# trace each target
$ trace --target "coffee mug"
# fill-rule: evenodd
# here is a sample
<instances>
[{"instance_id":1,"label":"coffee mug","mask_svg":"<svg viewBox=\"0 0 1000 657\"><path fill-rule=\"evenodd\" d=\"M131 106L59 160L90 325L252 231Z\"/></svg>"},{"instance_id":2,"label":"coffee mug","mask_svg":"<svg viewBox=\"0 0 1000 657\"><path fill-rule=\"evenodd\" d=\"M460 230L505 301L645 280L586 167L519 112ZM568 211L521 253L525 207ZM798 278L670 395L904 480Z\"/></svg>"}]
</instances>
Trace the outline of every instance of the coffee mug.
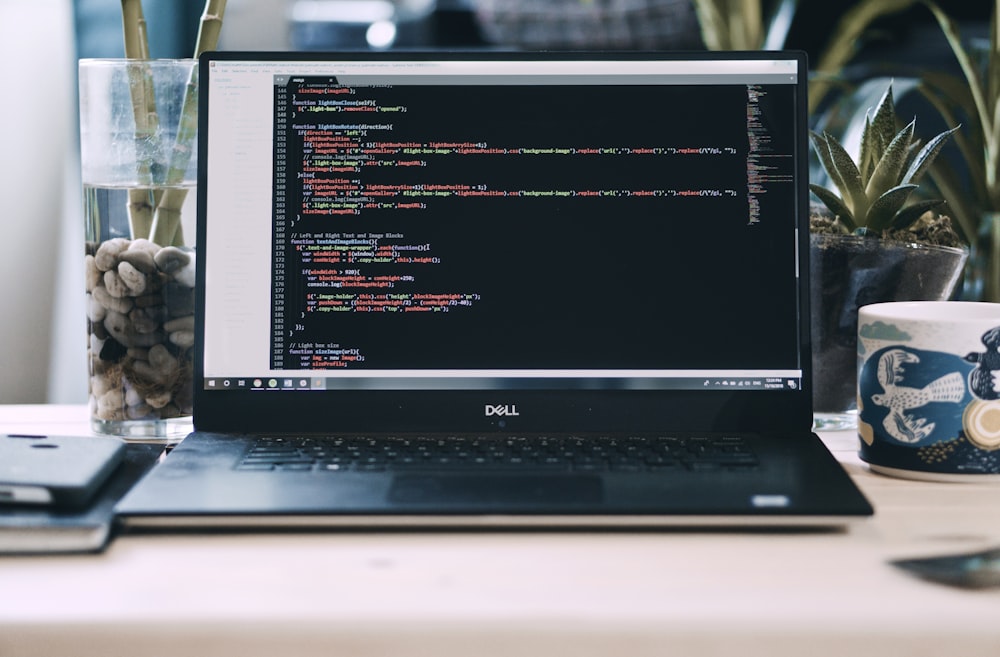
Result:
<instances>
[{"instance_id":1,"label":"coffee mug","mask_svg":"<svg viewBox=\"0 0 1000 657\"><path fill-rule=\"evenodd\" d=\"M861 440L860 456L875 472L917 479L946 481L969 480L1000 480L1000 303L945 301L914 301L871 304L858 309L858 432Z\"/></svg>"}]
</instances>

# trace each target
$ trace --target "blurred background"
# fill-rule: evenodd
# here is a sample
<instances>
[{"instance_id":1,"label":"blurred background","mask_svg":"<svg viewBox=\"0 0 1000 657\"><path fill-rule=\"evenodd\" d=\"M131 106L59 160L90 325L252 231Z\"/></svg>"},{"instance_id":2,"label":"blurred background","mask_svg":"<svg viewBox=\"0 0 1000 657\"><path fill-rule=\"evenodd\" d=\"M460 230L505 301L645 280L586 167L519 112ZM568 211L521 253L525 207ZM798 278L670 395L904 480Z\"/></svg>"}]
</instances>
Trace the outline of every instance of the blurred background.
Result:
<instances>
[{"instance_id":1,"label":"blurred background","mask_svg":"<svg viewBox=\"0 0 1000 657\"><path fill-rule=\"evenodd\" d=\"M83 403L87 400L83 266L83 228L77 131L76 64L79 57L123 57L120 1L114 0L0 0L0 73L8 90L0 107L0 223L5 254L0 260L0 303L4 313L0 328L0 403ZM704 31L692 0L228 0L219 48L229 50L448 49L698 49L726 47ZM861 79L873 75L908 75L927 67L955 67L954 58L938 25L924 7L916 6L873 19L852 46L851 58L837 73L841 80ZM762 2L779 42L750 43L750 47L784 47L806 50L812 62L820 62L839 20L859 3L851 0L784 2ZM192 53L203 0L143 0L152 57L188 57ZM986 39L992 2L986 0L943 3L968 37Z\"/></svg>"}]
</instances>

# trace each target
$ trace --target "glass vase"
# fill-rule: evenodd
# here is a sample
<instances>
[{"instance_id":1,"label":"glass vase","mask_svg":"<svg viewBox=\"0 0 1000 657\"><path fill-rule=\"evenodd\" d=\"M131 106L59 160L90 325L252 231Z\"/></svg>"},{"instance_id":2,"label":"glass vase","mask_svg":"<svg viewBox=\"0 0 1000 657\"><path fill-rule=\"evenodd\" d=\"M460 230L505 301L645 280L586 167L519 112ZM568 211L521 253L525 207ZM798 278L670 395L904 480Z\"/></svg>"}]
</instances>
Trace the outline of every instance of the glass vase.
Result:
<instances>
[{"instance_id":1,"label":"glass vase","mask_svg":"<svg viewBox=\"0 0 1000 657\"><path fill-rule=\"evenodd\" d=\"M197 63L193 60L81 60L79 62L82 184L84 192L89 397L92 430L136 440L175 441L189 431L192 405L194 322L197 96Z\"/></svg>"}]
</instances>

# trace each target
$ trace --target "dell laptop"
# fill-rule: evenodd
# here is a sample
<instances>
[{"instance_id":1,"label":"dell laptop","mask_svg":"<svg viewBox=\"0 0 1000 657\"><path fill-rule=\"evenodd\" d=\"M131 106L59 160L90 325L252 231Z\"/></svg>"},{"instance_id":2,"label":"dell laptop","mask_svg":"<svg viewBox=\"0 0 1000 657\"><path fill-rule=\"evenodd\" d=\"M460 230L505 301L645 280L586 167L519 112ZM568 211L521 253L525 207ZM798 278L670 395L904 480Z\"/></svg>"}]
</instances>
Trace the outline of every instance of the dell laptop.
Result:
<instances>
[{"instance_id":1,"label":"dell laptop","mask_svg":"<svg viewBox=\"0 0 1000 657\"><path fill-rule=\"evenodd\" d=\"M872 514L870 505L812 431L808 291L806 61L801 53L512 53L506 52L206 53L200 60L195 430L120 502L117 512L128 525L207 526L572 526L840 525Z\"/></svg>"}]
</instances>

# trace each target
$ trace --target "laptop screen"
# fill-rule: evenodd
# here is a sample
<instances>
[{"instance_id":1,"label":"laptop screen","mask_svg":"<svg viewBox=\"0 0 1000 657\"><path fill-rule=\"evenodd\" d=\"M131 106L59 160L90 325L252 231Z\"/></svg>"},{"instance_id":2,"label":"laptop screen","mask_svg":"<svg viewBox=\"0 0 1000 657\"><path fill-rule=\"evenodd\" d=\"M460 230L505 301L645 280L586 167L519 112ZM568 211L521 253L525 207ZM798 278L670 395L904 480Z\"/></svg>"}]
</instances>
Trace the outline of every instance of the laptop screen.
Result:
<instances>
[{"instance_id":1,"label":"laptop screen","mask_svg":"<svg viewBox=\"0 0 1000 657\"><path fill-rule=\"evenodd\" d=\"M433 54L268 55L217 53L202 60L199 190L200 399L217 393L343 399L370 391L383 397L477 392L487 415L515 417L517 392L541 400L546 393L596 398L604 391L649 398L677 391L720 400L736 391L801 396L806 375L800 247L803 206L804 64L797 55L589 55Z\"/></svg>"}]
</instances>

